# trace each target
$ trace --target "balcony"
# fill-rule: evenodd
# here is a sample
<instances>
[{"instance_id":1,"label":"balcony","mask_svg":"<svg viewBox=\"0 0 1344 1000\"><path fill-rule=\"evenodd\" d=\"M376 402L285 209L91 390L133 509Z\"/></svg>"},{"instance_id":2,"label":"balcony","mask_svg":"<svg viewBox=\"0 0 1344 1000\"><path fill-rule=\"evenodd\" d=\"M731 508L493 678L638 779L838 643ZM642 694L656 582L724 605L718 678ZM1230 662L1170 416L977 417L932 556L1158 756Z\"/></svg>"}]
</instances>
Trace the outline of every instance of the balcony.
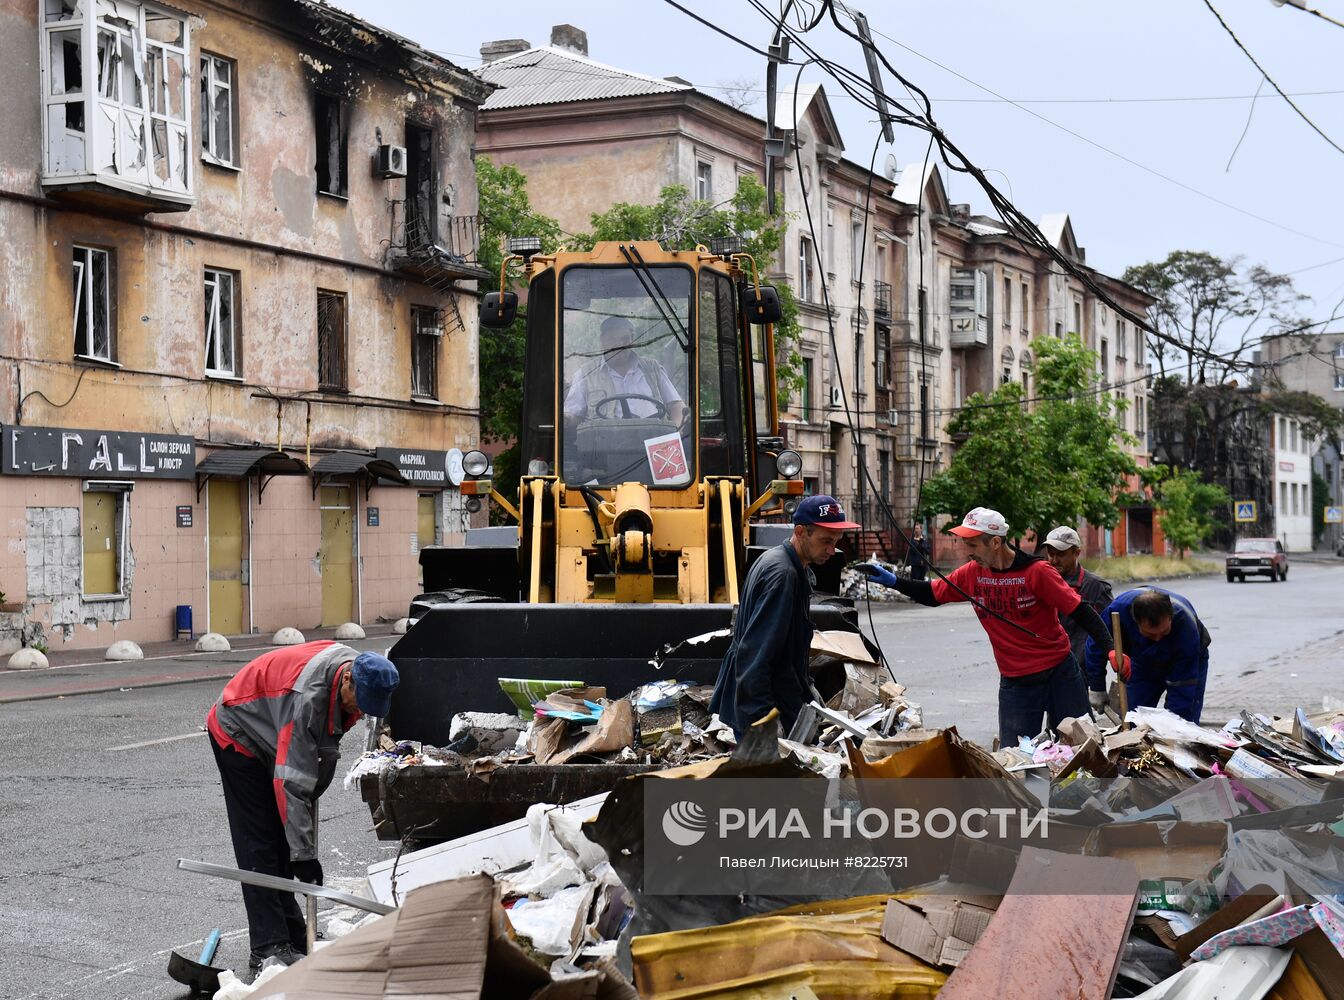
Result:
<instances>
[{"instance_id":1,"label":"balcony","mask_svg":"<svg viewBox=\"0 0 1344 1000\"><path fill-rule=\"evenodd\" d=\"M891 319L892 299L892 288L889 282L877 281L875 285L874 310L876 322L889 323Z\"/></svg>"},{"instance_id":2,"label":"balcony","mask_svg":"<svg viewBox=\"0 0 1344 1000\"><path fill-rule=\"evenodd\" d=\"M477 263L480 235L480 217L476 215L464 216L443 215L432 221L414 212L405 213L405 203L396 203L403 221L397 226L398 236L389 248L388 267L433 287L440 288L455 280L480 280L488 277L488 272Z\"/></svg>"},{"instance_id":3,"label":"balcony","mask_svg":"<svg viewBox=\"0 0 1344 1000\"><path fill-rule=\"evenodd\" d=\"M41 56L42 184L48 193L69 200L137 213L190 210L194 202L190 164L189 27L186 16L126 0L45 0Z\"/></svg>"}]
</instances>

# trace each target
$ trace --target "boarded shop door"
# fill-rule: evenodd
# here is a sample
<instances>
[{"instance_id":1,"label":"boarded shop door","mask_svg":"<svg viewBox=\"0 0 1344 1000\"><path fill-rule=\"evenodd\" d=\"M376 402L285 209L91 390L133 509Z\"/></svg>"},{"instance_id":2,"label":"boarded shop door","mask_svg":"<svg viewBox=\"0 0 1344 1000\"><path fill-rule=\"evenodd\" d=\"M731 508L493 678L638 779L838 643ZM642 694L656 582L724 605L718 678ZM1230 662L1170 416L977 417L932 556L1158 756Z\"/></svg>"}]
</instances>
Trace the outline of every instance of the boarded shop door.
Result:
<instances>
[{"instance_id":1,"label":"boarded shop door","mask_svg":"<svg viewBox=\"0 0 1344 1000\"><path fill-rule=\"evenodd\" d=\"M116 594L120 591L118 576L119 537L117 516L119 494L115 492L90 491L83 494L82 536L83 540L83 594L88 595Z\"/></svg>"},{"instance_id":2,"label":"boarded shop door","mask_svg":"<svg viewBox=\"0 0 1344 1000\"><path fill-rule=\"evenodd\" d=\"M243 599L242 566L244 541L241 491L243 484L237 481L211 479L207 485L208 520L209 630L226 635L236 635L243 632Z\"/></svg>"},{"instance_id":3,"label":"boarded shop door","mask_svg":"<svg viewBox=\"0 0 1344 1000\"><path fill-rule=\"evenodd\" d=\"M417 548L421 551L424 547L436 544L436 507L438 498L438 494L419 494L417 504ZM418 573L423 585L423 568Z\"/></svg>"},{"instance_id":4,"label":"boarded shop door","mask_svg":"<svg viewBox=\"0 0 1344 1000\"><path fill-rule=\"evenodd\" d=\"M353 526L350 495L350 488L346 486L323 486L319 494L321 513L321 538L319 554L322 591L322 626L337 626L353 619Z\"/></svg>"}]
</instances>

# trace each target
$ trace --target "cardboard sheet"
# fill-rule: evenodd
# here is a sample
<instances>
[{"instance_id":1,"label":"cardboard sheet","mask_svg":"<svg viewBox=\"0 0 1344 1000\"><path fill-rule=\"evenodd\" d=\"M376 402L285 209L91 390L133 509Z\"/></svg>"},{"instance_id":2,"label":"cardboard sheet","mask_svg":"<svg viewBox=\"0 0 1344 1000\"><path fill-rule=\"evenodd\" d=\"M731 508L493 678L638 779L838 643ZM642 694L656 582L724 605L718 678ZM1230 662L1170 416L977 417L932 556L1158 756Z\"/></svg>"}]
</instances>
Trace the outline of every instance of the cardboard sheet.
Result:
<instances>
[{"instance_id":1,"label":"cardboard sheet","mask_svg":"<svg viewBox=\"0 0 1344 1000\"><path fill-rule=\"evenodd\" d=\"M954 968L963 960L986 929L999 903L999 897L918 896L889 900L884 917L881 933L884 940L903 951L935 966Z\"/></svg>"}]
</instances>

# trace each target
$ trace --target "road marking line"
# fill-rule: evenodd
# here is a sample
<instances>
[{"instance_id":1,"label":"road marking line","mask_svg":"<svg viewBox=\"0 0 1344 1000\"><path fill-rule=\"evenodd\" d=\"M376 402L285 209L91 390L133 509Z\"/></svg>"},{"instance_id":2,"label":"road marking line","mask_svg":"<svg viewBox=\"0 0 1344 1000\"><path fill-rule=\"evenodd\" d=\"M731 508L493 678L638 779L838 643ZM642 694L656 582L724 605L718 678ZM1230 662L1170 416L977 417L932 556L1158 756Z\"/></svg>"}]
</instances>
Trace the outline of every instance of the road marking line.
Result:
<instances>
[{"instance_id":1,"label":"road marking line","mask_svg":"<svg viewBox=\"0 0 1344 1000\"><path fill-rule=\"evenodd\" d=\"M105 748L105 752L115 752L141 748L183 740L206 735L205 729L185 734L130 744Z\"/></svg>"}]
</instances>

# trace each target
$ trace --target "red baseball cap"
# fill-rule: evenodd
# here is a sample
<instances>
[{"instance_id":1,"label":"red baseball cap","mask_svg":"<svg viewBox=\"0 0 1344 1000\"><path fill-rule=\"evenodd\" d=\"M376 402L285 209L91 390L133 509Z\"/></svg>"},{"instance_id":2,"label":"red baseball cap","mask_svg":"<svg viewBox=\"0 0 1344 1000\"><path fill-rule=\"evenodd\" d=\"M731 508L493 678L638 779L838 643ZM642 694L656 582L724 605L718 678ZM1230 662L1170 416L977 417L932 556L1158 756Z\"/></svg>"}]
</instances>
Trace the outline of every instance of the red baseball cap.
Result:
<instances>
[{"instance_id":1,"label":"red baseball cap","mask_svg":"<svg viewBox=\"0 0 1344 1000\"><path fill-rule=\"evenodd\" d=\"M976 537L982 535L1007 537L1007 524L1002 514L992 509L977 507L966 515L961 525L950 529L951 533L964 538Z\"/></svg>"}]
</instances>

